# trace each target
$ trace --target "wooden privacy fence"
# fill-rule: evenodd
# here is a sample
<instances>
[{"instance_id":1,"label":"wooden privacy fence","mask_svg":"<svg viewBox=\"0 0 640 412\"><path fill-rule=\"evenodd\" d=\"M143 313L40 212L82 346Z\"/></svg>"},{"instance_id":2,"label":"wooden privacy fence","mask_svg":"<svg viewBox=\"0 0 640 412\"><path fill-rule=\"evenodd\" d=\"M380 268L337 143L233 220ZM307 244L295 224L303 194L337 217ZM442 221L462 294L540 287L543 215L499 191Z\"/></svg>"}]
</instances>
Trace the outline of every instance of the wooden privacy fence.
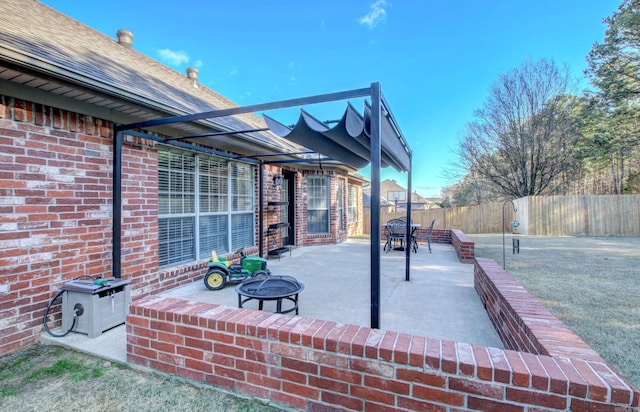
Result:
<instances>
[{"instance_id":1,"label":"wooden privacy fence","mask_svg":"<svg viewBox=\"0 0 640 412\"><path fill-rule=\"evenodd\" d=\"M504 230L510 233L512 220L517 220L521 223L517 229L519 233L531 235L558 236L640 236L640 195L585 195L563 196L531 196L514 200L512 205L508 202L496 202L473 206L455 208L420 210L412 210L412 221L427 228L435 218L435 228L450 229L459 229L466 233L500 233ZM381 212L381 224L393 218L406 216L406 210L397 212ZM363 229L365 234L370 234L370 214L365 211Z\"/></svg>"}]
</instances>

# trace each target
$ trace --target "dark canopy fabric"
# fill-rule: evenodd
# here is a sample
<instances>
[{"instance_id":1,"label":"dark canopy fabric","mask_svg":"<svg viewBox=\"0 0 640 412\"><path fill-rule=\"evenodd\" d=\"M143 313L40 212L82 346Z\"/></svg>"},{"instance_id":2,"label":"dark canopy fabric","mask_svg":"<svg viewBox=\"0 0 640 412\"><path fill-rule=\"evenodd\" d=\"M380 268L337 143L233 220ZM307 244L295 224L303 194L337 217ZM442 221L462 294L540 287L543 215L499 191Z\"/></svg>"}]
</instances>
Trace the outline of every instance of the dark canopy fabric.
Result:
<instances>
[{"instance_id":1,"label":"dark canopy fabric","mask_svg":"<svg viewBox=\"0 0 640 412\"><path fill-rule=\"evenodd\" d=\"M363 168L371 161L371 106L365 101L364 116L359 113L352 105L348 104L344 114L338 123L331 127L311 116L308 112L301 110L300 116L296 124L292 127L287 126L266 115L263 116L268 127L274 134L358 169ZM381 121L381 144L382 150L381 161L383 167L391 166L398 171L408 171L410 167L410 156L408 147L388 116L384 112Z\"/></svg>"},{"instance_id":2,"label":"dark canopy fabric","mask_svg":"<svg viewBox=\"0 0 640 412\"><path fill-rule=\"evenodd\" d=\"M263 115L266 123L272 132L281 137L301 145L307 148L330 157L336 160L359 169L367 165L369 161L365 158L347 149L341 144L336 142L333 138L326 135L331 129L305 111L301 110L300 116L295 126L291 128L273 119L266 115Z\"/></svg>"},{"instance_id":3,"label":"dark canopy fabric","mask_svg":"<svg viewBox=\"0 0 640 412\"><path fill-rule=\"evenodd\" d=\"M365 116L360 115L354 107L349 103L345 112L341 120L332 130L332 134L335 135L335 139L339 139L347 144L355 147L351 150L358 151L362 156L370 161L371 149L370 128L371 124L370 119L371 111L370 106L365 105ZM395 163L387 153L383 151L381 158L381 167L387 167ZM353 140L345 139L343 130L346 130L347 134L353 138ZM353 143L354 140L358 144Z\"/></svg>"}]
</instances>

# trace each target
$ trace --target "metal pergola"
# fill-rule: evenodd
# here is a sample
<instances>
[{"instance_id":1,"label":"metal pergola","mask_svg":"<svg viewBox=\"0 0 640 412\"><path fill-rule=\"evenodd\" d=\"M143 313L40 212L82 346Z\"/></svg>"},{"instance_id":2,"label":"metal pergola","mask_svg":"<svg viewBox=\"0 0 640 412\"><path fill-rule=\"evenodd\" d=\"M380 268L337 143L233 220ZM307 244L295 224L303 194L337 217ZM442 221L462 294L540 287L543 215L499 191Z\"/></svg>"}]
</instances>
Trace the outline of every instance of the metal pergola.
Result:
<instances>
[{"instance_id":1,"label":"metal pergola","mask_svg":"<svg viewBox=\"0 0 640 412\"><path fill-rule=\"evenodd\" d=\"M408 193L407 212L406 246L410 245L411 203L411 175L412 153L382 93L380 84L374 81L369 87L333 93L245 106L220 109L199 113L162 118L130 124L115 126L114 148L113 203L113 277L121 278L122 220L122 152L124 135L131 135L165 144L210 154L237 159L260 165L265 163L254 159L260 156L234 156L191 143L189 139L263 131L268 129L243 130L169 138L165 138L141 131L157 126L170 125L272 110L359 98L370 98L367 115L362 120L367 140L370 146L369 153L355 152L352 144L354 119L358 123L357 117L346 120L339 131L316 125L308 120L303 130L304 146L324 156L323 147L331 147L330 159L356 167L361 167L362 158L371 165L371 213L370 264L371 296L370 311L372 328L379 328L380 319L380 226L380 170L383 165L391 165L399 171L408 173L407 189ZM410 247L405 247L405 280L410 281ZM271 160L270 164L287 163L287 160ZM293 128L288 133L300 135L301 131ZM262 243L263 234L261 217L259 231ZM260 197L262 201L262 176L260 176ZM352 162L357 156L358 162L356 166Z\"/></svg>"}]
</instances>

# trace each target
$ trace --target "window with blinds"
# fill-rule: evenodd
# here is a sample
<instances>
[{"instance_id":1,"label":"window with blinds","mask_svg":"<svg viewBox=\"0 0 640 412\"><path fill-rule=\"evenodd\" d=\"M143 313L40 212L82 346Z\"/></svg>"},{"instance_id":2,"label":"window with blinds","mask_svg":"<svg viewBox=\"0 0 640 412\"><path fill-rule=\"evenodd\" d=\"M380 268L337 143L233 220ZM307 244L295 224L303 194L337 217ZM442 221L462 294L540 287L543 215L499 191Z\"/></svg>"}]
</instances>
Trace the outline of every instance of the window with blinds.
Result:
<instances>
[{"instance_id":1,"label":"window with blinds","mask_svg":"<svg viewBox=\"0 0 640 412\"><path fill-rule=\"evenodd\" d=\"M357 222L358 218L358 191L356 186L350 185L348 188L348 222L351 223Z\"/></svg>"},{"instance_id":2,"label":"window with blinds","mask_svg":"<svg viewBox=\"0 0 640 412\"><path fill-rule=\"evenodd\" d=\"M191 261L195 260L195 248L194 223L195 219L192 217L178 217L169 219L159 219L158 225L159 235L158 239L159 247L159 260L160 266L166 266L176 264L187 261Z\"/></svg>"},{"instance_id":3,"label":"window with blinds","mask_svg":"<svg viewBox=\"0 0 640 412\"><path fill-rule=\"evenodd\" d=\"M229 200L228 161L224 159L199 155L198 159L199 201L199 256L206 257L214 250L221 253L228 251L228 220L227 215Z\"/></svg>"},{"instance_id":4,"label":"window with blinds","mask_svg":"<svg viewBox=\"0 0 640 412\"><path fill-rule=\"evenodd\" d=\"M338 180L337 203L337 208L339 223L339 229L344 230L346 226L345 205L345 181L341 179Z\"/></svg>"},{"instance_id":5,"label":"window with blinds","mask_svg":"<svg viewBox=\"0 0 640 412\"><path fill-rule=\"evenodd\" d=\"M254 217L254 171L251 165L216 157L171 148L159 147L158 153L159 237L159 265L163 267L207 258L213 249L220 254L248 246L253 246L255 242Z\"/></svg>"},{"instance_id":6,"label":"window with blinds","mask_svg":"<svg viewBox=\"0 0 640 412\"><path fill-rule=\"evenodd\" d=\"M247 245L253 245L254 241L254 190L253 169L250 165L233 161L230 165L231 199L231 247L233 251Z\"/></svg>"},{"instance_id":7,"label":"window with blinds","mask_svg":"<svg viewBox=\"0 0 640 412\"><path fill-rule=\"evenodd\" d=\"M329 195L328 180L327 176L307 176L307 217L308 233L314 234L329 233Z\"/></svg>"}]
</instances>

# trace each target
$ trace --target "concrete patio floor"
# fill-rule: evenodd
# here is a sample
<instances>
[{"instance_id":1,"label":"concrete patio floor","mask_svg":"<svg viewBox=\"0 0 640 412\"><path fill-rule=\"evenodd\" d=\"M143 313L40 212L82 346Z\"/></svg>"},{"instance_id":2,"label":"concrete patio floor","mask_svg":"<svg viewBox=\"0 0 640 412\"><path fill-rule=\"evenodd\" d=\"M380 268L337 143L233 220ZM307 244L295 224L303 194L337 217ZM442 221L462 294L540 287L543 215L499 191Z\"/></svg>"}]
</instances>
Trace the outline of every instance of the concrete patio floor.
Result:
<instances>
[{"instance_id":1,"label":"concrete patio floor","mask_svg":"<svg viewBox=\"0 0 640 412\"><path fill-rule=\"evenodd\" d=\"M381 252L380 301L380 329L501 348L502 344L482 305L473 285L473 264L460 263L452 246L448 244L432 244L433 253L429 253L426 245L421 244L418 253L411 253L411 280L405 282L405 253L400 251ZM301 247L277 259L269 259L268 266L273 275L292 275L306 286L299 296L299 316L309 317L362 326L370 326L370 289L369 238L352 238L345 242L336 245ZM43 333L41 342L61 345L119 362L126 362L126 334L124 326L118 326L93 339L79 333L72 333L60 339ZM165 296L238 307L238 296L232 283L219 291L209 291L201 280L161 294ZM263 310L275 311L275 302L265 302ZM244 307L257 309L257 301L246 302ZM282 307L288 308L286 301Z\"/></svg>"}]
</instances>

